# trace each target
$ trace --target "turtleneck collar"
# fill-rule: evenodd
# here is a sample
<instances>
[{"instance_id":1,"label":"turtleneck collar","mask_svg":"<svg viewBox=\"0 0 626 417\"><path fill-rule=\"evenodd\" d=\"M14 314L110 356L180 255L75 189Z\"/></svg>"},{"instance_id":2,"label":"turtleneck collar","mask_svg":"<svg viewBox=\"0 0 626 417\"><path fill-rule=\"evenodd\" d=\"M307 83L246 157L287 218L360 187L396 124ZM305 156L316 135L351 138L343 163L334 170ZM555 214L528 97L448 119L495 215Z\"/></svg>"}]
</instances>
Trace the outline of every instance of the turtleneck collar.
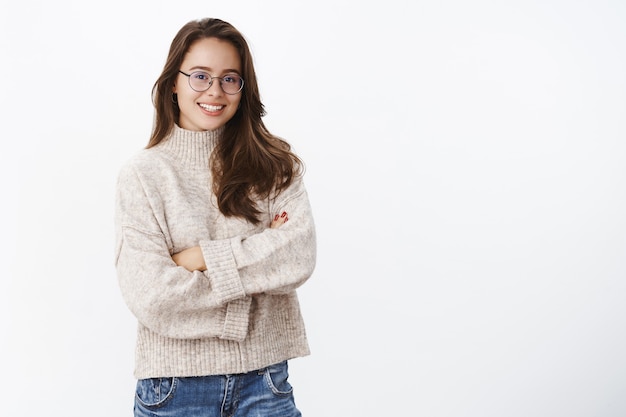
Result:
<instances>
[{"instance_id":1,"label":"turtleneck collar","mask_svg":"<svg viewBox=\"0 0 626 417\"><path fill-rule=\"evenodd\" d=\"M223 131L223 127L216 130L208 131L194 131L186 130L175 125L170 135L157 146L164 152L178 161L183 165L189 168L198 168L205 169L209 166L209 162L211 154L222 135Z\"/></svg>"}]
</instances>

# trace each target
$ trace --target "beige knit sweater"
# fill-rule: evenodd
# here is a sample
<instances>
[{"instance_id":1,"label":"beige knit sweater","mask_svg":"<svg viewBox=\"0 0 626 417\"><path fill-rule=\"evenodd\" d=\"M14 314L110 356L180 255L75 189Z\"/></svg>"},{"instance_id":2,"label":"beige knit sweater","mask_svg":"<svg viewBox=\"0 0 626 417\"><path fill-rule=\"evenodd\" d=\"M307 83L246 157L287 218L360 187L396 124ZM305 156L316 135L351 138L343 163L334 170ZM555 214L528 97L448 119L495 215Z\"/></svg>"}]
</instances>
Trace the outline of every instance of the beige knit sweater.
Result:
<instances>
[{"instance_id":1,"label":"beige knit sweater","mask_svg":"<svg viewBox=\"0 0 626 417\"><path fill-rule=\"evenodd\" d=\"M310 354L295 289L311 276L315 265L316 253L315 229L306 190L300 178L274 199L258 202L264 214L262 224L256 226L240 218L226 217L219 211L211 186L209 157L222 132L196 132L184 130L176 126L169 138L152 148L140 151L120 171L117 187L115 220L116 234L115 262L122 295L138 322L135 377L139 378L243 373L285 360ZM173 263L171 255L189 247L200 245L208 270L191 272ZM273 215L288 212L289 221L276 230L268 228Z\"/></svg>"}]
</instances>

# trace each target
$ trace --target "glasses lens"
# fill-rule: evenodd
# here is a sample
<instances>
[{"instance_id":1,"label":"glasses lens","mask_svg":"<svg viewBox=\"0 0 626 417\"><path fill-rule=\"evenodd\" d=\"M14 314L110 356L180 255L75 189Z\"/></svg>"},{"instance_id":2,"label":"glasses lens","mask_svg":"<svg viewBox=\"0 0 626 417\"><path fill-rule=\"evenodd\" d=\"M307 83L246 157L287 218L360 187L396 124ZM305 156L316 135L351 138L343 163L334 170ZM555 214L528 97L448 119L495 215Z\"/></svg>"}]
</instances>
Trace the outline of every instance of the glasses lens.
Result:
<instances>
[{"instance_id":1,"label":"glasses lens","mask_svg":"<svg viewBox=\"0 0 626 417\"><path fill-rule=\"evenodd\" d=\"M210 86L212 82L211 77L208 73L197 71L199 72L194 72L190 74L189 79L189 83L192 89L199 92L207 90Z\"/></svg>"},{"instance_id":2,"label":"glasses lens","mask_svg":"<svg viewBox=\"0 0 626 417\"><path fill-rule=\"evenodd\" d=\"M239 75L235 74L228 74L220 79L220 83L223 90L226 94L235 94L239 92L243 87L243 79Z\"/></svg>"}]
</instances>

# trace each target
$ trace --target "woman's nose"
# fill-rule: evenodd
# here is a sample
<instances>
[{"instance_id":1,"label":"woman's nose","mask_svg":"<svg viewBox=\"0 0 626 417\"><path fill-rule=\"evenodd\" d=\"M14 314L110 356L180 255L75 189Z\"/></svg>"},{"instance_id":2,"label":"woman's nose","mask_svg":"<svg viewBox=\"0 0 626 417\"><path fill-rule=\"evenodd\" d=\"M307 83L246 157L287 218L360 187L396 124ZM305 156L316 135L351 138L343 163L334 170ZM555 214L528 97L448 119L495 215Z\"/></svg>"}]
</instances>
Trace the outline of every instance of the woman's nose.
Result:
<instances>
[{"instance_id":1,"label":"woman's nose","mask_svg":"<svg viewBox=\"0 0 626 417\"><path fill-rule=\"evenodd\" d=\"M219 81L221 81L218 79L213 79L209 87L206 91L209 95L216 96L221 96L223 93L223 91Z\"/></svg>"}]
</instances>

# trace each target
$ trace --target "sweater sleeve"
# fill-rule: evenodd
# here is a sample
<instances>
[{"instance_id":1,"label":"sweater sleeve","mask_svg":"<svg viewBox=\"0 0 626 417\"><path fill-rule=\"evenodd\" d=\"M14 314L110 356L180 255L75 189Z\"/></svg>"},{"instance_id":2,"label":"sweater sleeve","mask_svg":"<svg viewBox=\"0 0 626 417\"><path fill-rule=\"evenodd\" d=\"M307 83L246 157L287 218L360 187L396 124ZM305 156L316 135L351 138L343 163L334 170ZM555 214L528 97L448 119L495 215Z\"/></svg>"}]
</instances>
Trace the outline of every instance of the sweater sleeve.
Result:
<instances>
[{"instance_id":1,"label":"sweater sleeve","mask_svg":"<svg viewBox=\"0 0 626 417\"><path fill-rule=\"evenodd\" d=\"M205 274L198 271L190 272L174 263L167 245L166 237L157 219L159 211L158 202L149 200L139 177L132 166L126 166L120 172L117 183L115 213L116 251L115 264L122 295L131 311L142 325L163 336L174 338L196 338L215 337L239 341L244 340L247 330L251 298L241 293L235 293L227 286L213 286Z\"/></svg>"},{"instance_id":2,"label":"sweater sleeve","mask_svg":"<svg viewBox=\"0 0 626 417\"><path fill-rule=\"evenodd\" d=\"M288 212L289 221L275 229L267 228L263 232L247 237L234 237L226 239L200 241L207 267L207 274L213 288L219 289L219 293L224 295L231 294L224 302L236 299L240 294L253 295L259 293L287 293L302 285L313 273L316 260L316 238L313 218L307 192L300 177L286 190L275 199L270 215Z\"/></svg>"}]
</instances>

